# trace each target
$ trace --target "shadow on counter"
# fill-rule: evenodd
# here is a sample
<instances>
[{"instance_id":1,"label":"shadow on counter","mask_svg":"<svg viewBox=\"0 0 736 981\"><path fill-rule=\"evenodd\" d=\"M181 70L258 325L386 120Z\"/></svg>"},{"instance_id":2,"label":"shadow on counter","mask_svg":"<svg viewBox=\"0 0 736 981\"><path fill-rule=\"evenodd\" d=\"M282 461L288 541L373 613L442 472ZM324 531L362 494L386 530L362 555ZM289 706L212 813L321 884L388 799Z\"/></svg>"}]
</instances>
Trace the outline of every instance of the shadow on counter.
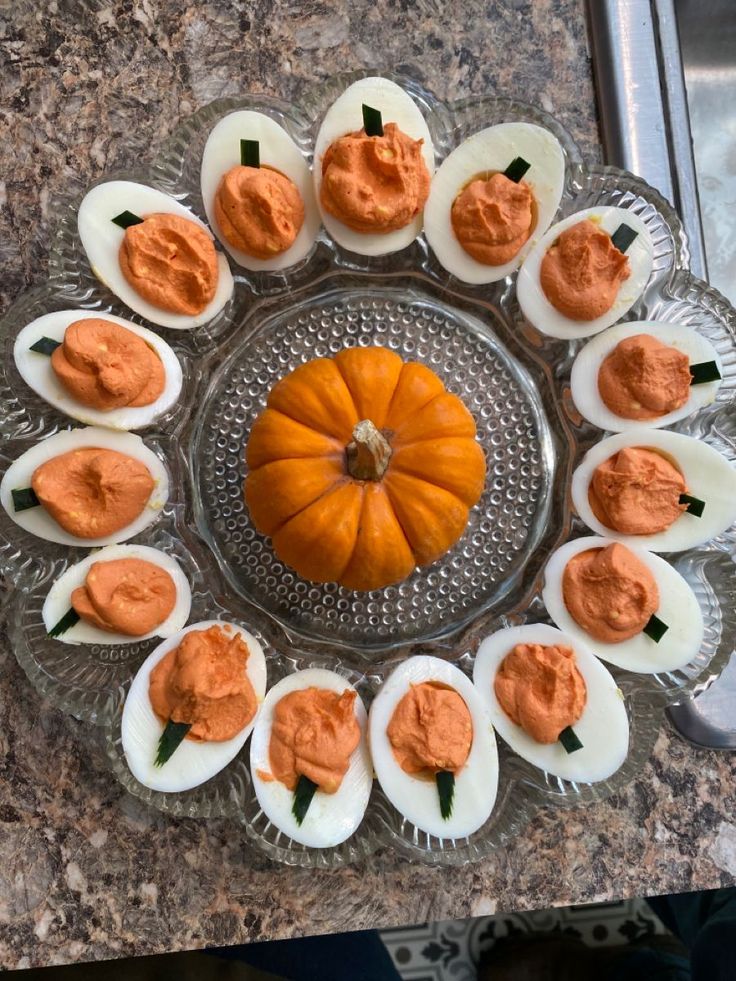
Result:
<instances>
[{"instance_id":1,"label":"shadow on counter","mask_svg":"<svg viewBox=\"0 0 736 981\"><path fill-rule=\"evenodd\" d=\"M7 972L20 981L257 981L505 981L654 981L736 981L736 888L648 899L635 914L642 929L627 928L625 920L611 943L594 945L621 916L622 902L523 914L510 914L386 931L365 931L242 946L63 967ZM597 923L588 935L570 923ZM486 940L480 945L469 942L471 935ZM420 956L412 957L412 942ZM546 922L547 930L537 929Z\"/></svg>"}]
</instances>

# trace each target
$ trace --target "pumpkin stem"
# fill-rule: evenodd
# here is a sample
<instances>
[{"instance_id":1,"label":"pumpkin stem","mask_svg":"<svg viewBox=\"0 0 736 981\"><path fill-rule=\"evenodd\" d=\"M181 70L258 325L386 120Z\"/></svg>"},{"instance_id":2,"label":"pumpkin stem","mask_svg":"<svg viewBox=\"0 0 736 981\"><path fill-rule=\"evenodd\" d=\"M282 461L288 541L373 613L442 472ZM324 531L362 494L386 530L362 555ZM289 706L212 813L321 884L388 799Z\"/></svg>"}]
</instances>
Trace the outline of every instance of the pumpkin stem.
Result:
<instances>
[{"instance_id":1,"label":"pumpkin stem","mask_svg":"<svg viewBox=\"0 0 736 981\"><path fill-rule=\"evenodd\" d=\"M348 473L357 480L370 480L377 481L381 480L387 468L391 454L391 448L386 439L371 421L366 419L357 423L353 430L353 439L346 447Z\"/></svg>"}]
</instances>

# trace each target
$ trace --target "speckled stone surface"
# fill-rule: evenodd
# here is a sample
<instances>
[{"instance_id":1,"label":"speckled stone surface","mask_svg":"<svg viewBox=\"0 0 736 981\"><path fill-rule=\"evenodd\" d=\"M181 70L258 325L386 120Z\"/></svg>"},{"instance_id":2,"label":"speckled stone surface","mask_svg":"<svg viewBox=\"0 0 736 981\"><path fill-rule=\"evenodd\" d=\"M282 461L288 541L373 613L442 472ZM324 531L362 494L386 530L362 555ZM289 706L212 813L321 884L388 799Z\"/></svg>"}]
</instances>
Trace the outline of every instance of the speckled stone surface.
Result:
<instances>
[{"instance_id":1,"label":"speckled stone surface","mask_svg":"<svg viewBox=\"0 0 736 981\"><path fill-rule=\"evenodd\" d=\"M106 771L91 729L48 708L31 690L5 644L0 655L0 967L25 967L420 921L735 883L736 872L736 756L694 751L664 730L648 764L626 794L601 805L560 812L541 812L519 839L481 864L458 870L429 869L377 858L367 866L329 874L275 866L247 847L232 824L168 820L126 795ZM326 3L292 0L187 4L181 0L78 0L45 4L0 0L0 304L4 310L22 290L44 278L49 224L48 202L69 178L93 179L105 171L145 161L178 120L213 98L253 88L289 97L298 93L301 82L362 65L400 69L420 79L444 98L492 90L542 104L561 119L591 158L598 155L596 118L581 0L487 0Z\"/></svg>"}]
</instances>

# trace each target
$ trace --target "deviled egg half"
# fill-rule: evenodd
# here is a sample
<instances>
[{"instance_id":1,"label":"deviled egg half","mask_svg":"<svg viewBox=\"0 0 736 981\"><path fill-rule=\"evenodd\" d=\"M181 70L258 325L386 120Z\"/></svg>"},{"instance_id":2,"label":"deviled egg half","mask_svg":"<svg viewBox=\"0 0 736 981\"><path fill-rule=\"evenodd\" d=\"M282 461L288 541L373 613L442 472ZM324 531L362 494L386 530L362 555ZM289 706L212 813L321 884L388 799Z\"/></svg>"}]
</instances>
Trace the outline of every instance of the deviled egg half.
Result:
<instances>
[{"instance_id":1,"label":"deviled egg half","mask_svg":"<svg viewBox=\"0 0 736 981\"><path fill-rule=\"evenodd\" d=\"M111 545L94 552L65 571L52 585L42 608L42 619L49 635L66 644L100 644L113 645L139 642L155 636L166 638L181 630L188 619L191 607L191 593L188 581L177 561L171 556L153 547L135 545Z\"/></svg>"},{"instance_id":2,"label":"deviled egg half","mask_svg":"<svg viewBox=\"0 0 736 981\"><path fill-rule=\"evenodd\" d=\"M249 109L228 114L214 126L205 144L201 168L201 191L208 220L218 239L240 266L254 271L287 269L304 259L312 249L321 224L310 168L295 142L281 125L265 114Z\"/></svg>"},{"instance_id":3,"label":"deviled egg half","mask_svg":"<svg viewBox=\"0 0 736 981\"><path fill-rule=\"evenodd\" d=\"M463 282L474 284L495 282L515 271L536 242L549 226L559 206L564 183L565 163L561 146L552 133L540 126L527 123L503 123L486 128L468 138L445 159L434 176L424 215L424 228L427 239L441 265Z\"/></svg>"},{"instance_id":4,"label":"deviled egg half","mask_svg":"<svg viewBox=\"0 0 736 981\"><path fill-rule=\"evenodd\" d=\"M147 426L169 409L179 399L182 383L182 371L178 358L170 346L154 332L108 313L77 310L62 310L43 315L27 325L19 332L14 345L14 360L24 381L53 407L84 423L124 430L131 430Z\"/></svg>"},{"instance_id":5,"label":"deviled egg half","mask_svg":"<svg viewBox=\"0 0 736 981\"><path fill-rule=\"evenodd\" d=\"M162 642L143 663L132 683L124 705L121 726L122 745L128 766L136 780L152 790L171 793L187 791L214 777L238 755L252 730L265 694L267 674L264 653L258 640L241 626L218 620L210 620L192 624Z\"/></svg>"},{"instance_id":6,"label":"deviled egg half","mask_svg":"<svg viewBox=\"0 0 736 981\"><path fill-rule=\"evenodd\" d=\"M269 690L253 734L250 751L251 774L259 805L270 822L293 841L311 848L325 848L337 846L351 836L362 821L371 792L373 777L366 735L367 715L359 694L344 677L329 669L308 668L285 677Z\"/></svg>"},{"instance_id":7,"label":"deviled egg half","mask_svg":"<svg viewBox=\"0 0 736 981\"><path fill-rule=\"evenodd\" d=\"M405 818L423 832L441 839L460 839L471 835L487 821L495 803L498 781L497 749L488 709L468 677L454 665L435 657L422 655L408 658L395 669L382 686L371 706L369 721L370 747L376 776L387 798Z\"/></svg>"},{"instance_id":8,"label":"deviled egg half","mask_svg":"<svg viewBox=\"0 0 736 981\"><path fill-rule=\"evenodd\" d=\"M639 547L591 536L568 542L551 555L545 568L542 599L554 623L576 643L587 644L598 657L628 671L647 674L675 670L689 664L700 650L704 634L703 618L697 599L685 579L662 558Z\"/></svg>"},{"instance_id":9,"label":"deviled egg half","mask_svg":"<svg viewBox=\"0 0 736 981\"><path fill-rule=\"evenodd\" d=\"M669 426L714 401L721 383L723 371L719 355L706 338L693 329L680 324L654 321L638 321L615 325L594 337L579 352L573 364L571 376L571 393L576 407L587 420L604 430L622 432L637 428L657 428Z\"/></svg>"},{"instance_id":10,"label":"deviled egg half","mask_svg":"<svg viewBox=\"0 0 736 981\"><path fill-rule=\"evenodd\" d=\"M633 544L658 552L682 551L702 544L721 534L736 521L736 469L715 449L699 439L665 430L639 430L607 437L589 450L573 474L571 488L573 503L579 515L592 531L628 545Z\"/></svg>"},{"instance_id":11,"label":"deviled egg half","mask_svg":"<svg viewBox=\"0 0 736 981\"><path fill-rule=\"evenodd\" d=\"M0 484L0 502L11 519L23 529L45 540L66 545L96 547L119 543L135 536L156 520L168 498L169 484L167 472L162 462L135 434L97 427L85 427L56 433L35 444L10 465Z\"/></svg>"},{"instance_id":12,"label":"deviled egg half","mask_svg":"<svg viewBox=\"0 0 736 981\"><path fill-rule=\"evenodd\" d=\"M488 708L495 729L516 753L545 772L566 780L589 783L605 780L618 770L627 757L629 741L629 723L621 692L612 676L584 643L547 624L529 624L500 630L483 640L475 657L473 680Z\"/></svg>"},{"instance_id":13,"label":"deviled egg half","mask_svg":"<svg viewBox=\"0 0 736 981\"><path fill-rule=\"evenodd\" d=\"M541 332L550 336L568 340L594 335L618 321L638 300L648 283L653 265L653 244L647 227L638 215L626 209L603 206L577 212L552 226L526 256L517 280L517 298L524 316Z\"/></svg>"},{"instance_id":14,"label":"deviled egg half","mask_svg":"<svg viewBox=\"0 0 736 981\"><path fill-rule=\"evenodd\" d=\"M338 244L355 253L370 256L389 254L407 247L423 230L423 212L435 167L433 142L426 122L418 106L405 90L394 82L381 77L366 77L350 85L327 111L316 136L313 170L316 197L324 226Z\"/></svg>"},{"instance_id":15,"label":"deviled egg half","mask_svg":"<svg viewBox=\"0 0 736 981\"><path fill-rule=\"evenodd\" d=\"M95 276L131 309L153 323L171 329L192 329L211 321L225 306L233 294L233 279L226 257L215 250L213 236L201 220L174 198L155 188L129 181L116 180L99 184L90 190L81 202L78 214L79 235Z\"/></svg>"}]
</instances>

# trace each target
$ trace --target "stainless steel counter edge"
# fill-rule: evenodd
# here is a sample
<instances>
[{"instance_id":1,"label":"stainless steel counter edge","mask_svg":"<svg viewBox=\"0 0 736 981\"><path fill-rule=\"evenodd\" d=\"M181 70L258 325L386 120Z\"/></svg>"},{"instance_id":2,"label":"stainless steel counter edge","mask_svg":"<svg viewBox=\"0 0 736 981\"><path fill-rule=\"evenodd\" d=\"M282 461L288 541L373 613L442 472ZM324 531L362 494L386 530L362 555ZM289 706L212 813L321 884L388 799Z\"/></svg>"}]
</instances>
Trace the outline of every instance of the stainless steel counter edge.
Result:
<instances>
[{"instance_id":1,"label":"stainless steel counter edge","mask_svg":"<svg viewBox=\"0 0 736 981\"><path fill-rule=\"evenodd\" d=\"M674 204L682 219L689 242L692 272L707 280L707 268L687 98L674 0L588 0L588 14L605 162L626 168L646 179ZM706 695L669 708L666 713L678 733L697 747L736 750L736 737L726 707L736 690L736 658Z\"/></svg>"},{"instance_id":2,"label":"stainless steel counter edge","mask_svg":"<svg viewBox=\"0 0 736 981\"><path fill-rule=\"evenodd\" d=\"M587 0L594 74L599 106L600 124L606 162L632 171L657 188L678 210L689 238L692 271L701 278L707 278L707 272L687 102L673 0Z\"/></svg>"}]
</instances>

